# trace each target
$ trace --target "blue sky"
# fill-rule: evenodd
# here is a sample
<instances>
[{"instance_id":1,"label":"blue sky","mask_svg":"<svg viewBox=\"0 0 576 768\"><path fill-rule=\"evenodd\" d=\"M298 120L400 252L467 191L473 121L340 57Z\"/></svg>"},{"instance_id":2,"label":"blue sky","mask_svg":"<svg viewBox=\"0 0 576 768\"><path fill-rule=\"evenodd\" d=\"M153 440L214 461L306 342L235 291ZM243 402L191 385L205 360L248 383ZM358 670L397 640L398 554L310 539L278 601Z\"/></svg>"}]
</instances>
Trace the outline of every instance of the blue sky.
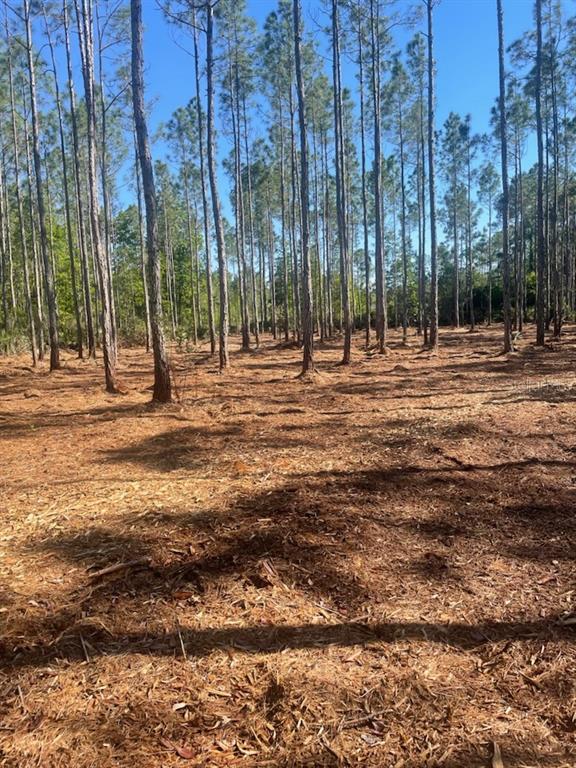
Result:
<instances>
[{"instance_id":1,"label":"blue sky","mask_svg":"<svg viewBox=\"0 0 576 768\"><path fill-rule=\"evenodd\" d=\"M489 128L490 112L498 92L496 0L441 0L435 11L435 51L437 63L437 128L441 126L450 111L472 115L473 132L486 132ZM193 60L180 46L190 45L189 40L166 22L154 0L144 0L145 54L147 73L147 99L153 102L151 124L152 132L179 106L185 103L194 93ZM533 0L504 0L504 14L505 36L507 45L532 27ZM308 29L318 28L316 20L321 20L324 6L322 0L302 0L304 21ZM268 13L276 7L274 0L248 0L248 12L257 22L260 29ZM345 84L354 89L356 85L355 67L343 59L343 77ZM394 45L403 48L416 29L397 31ZM327 50L327 41L321 40L321 48ZM401 3L397 7L409 7L408 3ZM224 203L227 207L227 194L223 194ZM329 75L329 61L325 64ZM155 149L160 154L161 146Z\"/></svg>"},{"instance_id":2,"label":"blue sky","mask_svg":"<svg viewBox=\"0 0 576 768\"><path fill-rule=\"evenodd\" d=\"M476 130L485 131L488 127L490 109L498 92L497 39L495 0L442 0L435 10L435 24L437 75L438 121L442 122L451 110L463 113L471 112ZM166 23L154 0L144 0L145 42L148 97L156 99L152 120L155 126L193 94L194 83L191 58L174 43L175 38L185 45L185 40ZM506 44L510 43L531 27L533 4L531 0L504 0L504 17ZM261 25L267 14L277 6L273 0L248 0L248 12ZM322 10L322 0L303 0L304 19L310 29ZM354 85L353 67L343 61L344 77L348 85ZM402 32L395 37L399 44L407 39L413 32Z\"/></svg>"}]
</instances>

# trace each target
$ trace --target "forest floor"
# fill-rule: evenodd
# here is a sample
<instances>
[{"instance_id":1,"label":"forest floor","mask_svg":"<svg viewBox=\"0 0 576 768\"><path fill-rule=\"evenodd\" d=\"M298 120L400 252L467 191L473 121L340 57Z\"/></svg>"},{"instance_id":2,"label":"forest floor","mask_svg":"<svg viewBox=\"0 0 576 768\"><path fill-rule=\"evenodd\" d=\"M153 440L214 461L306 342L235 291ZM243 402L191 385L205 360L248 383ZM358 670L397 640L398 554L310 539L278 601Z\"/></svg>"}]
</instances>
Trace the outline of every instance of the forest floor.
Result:
<instances>
[{"instance_id":1,"label":"forest floor","mask_svg":"<svg viewBox=\"0 0 576 768\"><path fill-rule=\"evenodd\" d=\"M62 371L31 370L25 357L0 360L0 766L106 768L370 766L381 768L559 768L576 766L576 328L570 325L562 341L536 351L530 329L512 355L499 355L501 330L442 332L439 356L421 351L416 335L404 349L393 334L389 356L367 356L357 336L351 367L338 366L340 343L317 348L318 375L309 383L297 379L301 352L267 341L258 352L240 354L235 341L232 370L222 377L205 351L173 353L180 402L167 407L150 407L151 361L142 350L121 350L121 374L129 393L120 397L105 394L101 366L65 355Z\"/></svg>"}]
</instances>

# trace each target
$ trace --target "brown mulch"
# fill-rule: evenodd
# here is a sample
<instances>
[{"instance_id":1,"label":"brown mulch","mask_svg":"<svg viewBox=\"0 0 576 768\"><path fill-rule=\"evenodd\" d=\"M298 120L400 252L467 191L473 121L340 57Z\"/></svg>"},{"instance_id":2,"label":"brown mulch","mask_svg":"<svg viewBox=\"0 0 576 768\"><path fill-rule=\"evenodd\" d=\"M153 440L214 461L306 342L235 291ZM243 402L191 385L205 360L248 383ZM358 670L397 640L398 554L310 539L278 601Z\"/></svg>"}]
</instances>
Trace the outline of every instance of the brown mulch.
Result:
<instances>
[{"instance_id":1,"label":"brown mulch","mask_svg":"<svg viewBox=\"0 0 576 768\"><path fill-rule=\"evenodd\" d=\"M150 406L151 361L142 350L121 350L122 380L130 391L123 397L104 393L100 365L66 355L62 371L32 370L26 357L0 360L0 766L143 768L182 766L365 766L398 768L565 767L576 765L576 497L576 329L570 326L562 341L536 351L530 330L510 356L499 355L500 330L444 332L438 357L422 351L415 335L405 349L394 334L387 357L364 353L357 338L351 367L340 367L337 341L317 348L318 375L299 381L299 350L269 340L255 353L233 352L233 369L221 377L204 349L172 352L179 402L167 407Z\"/></svg>"}]
</instances>

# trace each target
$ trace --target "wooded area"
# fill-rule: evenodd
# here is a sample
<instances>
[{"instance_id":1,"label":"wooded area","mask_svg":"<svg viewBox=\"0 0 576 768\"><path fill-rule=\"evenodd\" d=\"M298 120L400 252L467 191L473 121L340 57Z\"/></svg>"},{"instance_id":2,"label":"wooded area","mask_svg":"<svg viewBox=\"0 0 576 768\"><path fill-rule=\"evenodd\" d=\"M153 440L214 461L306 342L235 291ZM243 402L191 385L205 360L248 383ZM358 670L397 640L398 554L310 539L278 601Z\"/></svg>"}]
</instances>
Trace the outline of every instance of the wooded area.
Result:
<instances>
[{"instance_id":1,"label":"wooded area","mask_svg":"<svg viewBox=\"0 0 576 768\"><path fill-rule=\"evenodd\" d=\"M190 84L179 107L154 138L169 148L167 159L153 162L146 124L141 18L124 3L6 5L3 76L1 233L2 349L9 354L29 348L33 365L50 349L50 369L58 369L60 348L74 346L81 358L102 351L108 391L115 391L119 345L155 347L156 370L166 381L156 399L169 400L168 364L161 337L162 317L167 342L218 345L221 369L229 365L228 334L241 333L243 349L257 348L265 335L302 345L305 371L313 367L313 342L342 336L344 364L351 362L351 333L363 330L366 347L386 352L388 328L416 329L424 347L438 348L438 326L504 323L503 350L512 350L512 333L535 321L539 346L550 329L556 339L576 311L576 271L574 267L574 120L570 98L574 85L575 25L557 2L535 2L535 29L518 41L506 41L502 6L497 7L500 79L490 134L475 134L471 115L450 114L442 126L435 126L433 2L414 7L344 0L320 8L326 33L304 28L299 6L280 1L259 31L241 3L161 2L158 7L190 44ZM342 56L356 72L356 91L342 86ZM404 51L395 49L395 28L415 31ZM535 135L537 160L526 168L522 162ZM76 68L83 88L78 99L73 81ZM131 185L135 203L126 203L125 183ZM131 48L132 71L125 66Z\"/></svg>"},{"instance_id":2,"label":"wooded area","mask_svg":"<svg viewBox=\"0 0 576 768\"><path fill-rule=\"evenodd\" d=\"M5 766L364 766L404 768L570 768L575 765L574 537L576 302L576 15L558 0L533 0L533 23L518 40L508 37L506 0L487 0L478 11L492 18L493 104L487 133L478 131L473 93L469 115L437 102L437 0L267 0L264 15L244 0L2 0L0 52L0 494L0 765ZM148 2L187 57L188 70L174 73L182 103L172 112L147 85L152 67Z\"/></svg>"}]
</instances>

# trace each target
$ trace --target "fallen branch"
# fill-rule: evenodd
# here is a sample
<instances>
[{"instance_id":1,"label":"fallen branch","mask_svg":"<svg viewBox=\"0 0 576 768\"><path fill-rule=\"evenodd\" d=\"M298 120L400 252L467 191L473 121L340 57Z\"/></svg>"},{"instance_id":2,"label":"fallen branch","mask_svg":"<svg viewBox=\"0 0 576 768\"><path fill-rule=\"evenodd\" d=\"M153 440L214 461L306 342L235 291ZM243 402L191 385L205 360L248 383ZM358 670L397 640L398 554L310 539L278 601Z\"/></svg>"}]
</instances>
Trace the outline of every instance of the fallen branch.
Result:
<instances>
[{"instance_id":1,"label":"fallen branch","mask_svg":"<svg viewBox=\"0 0 576 768\"><path fill-rule=\"evenodd\" d=\"M385 714L386 710L378 710L380 711L373 712L361 717L346 721L342 722L339 727L339 730L352 729L370 723L375 720L381 717Z\"/></svg>"},{"instance_id":2,"label":"fallen branch","mask_svg":"<svg viewBox=\"0 0 576 768\"><path fill-rule=\"evenodd\" d=\"M89 574L89 578L93 579L97 579L120 571L129 569L140 566L149 566L151 563L151 557L144 557L128 561L114 564Z\"/></svg>"}]
</instances>

